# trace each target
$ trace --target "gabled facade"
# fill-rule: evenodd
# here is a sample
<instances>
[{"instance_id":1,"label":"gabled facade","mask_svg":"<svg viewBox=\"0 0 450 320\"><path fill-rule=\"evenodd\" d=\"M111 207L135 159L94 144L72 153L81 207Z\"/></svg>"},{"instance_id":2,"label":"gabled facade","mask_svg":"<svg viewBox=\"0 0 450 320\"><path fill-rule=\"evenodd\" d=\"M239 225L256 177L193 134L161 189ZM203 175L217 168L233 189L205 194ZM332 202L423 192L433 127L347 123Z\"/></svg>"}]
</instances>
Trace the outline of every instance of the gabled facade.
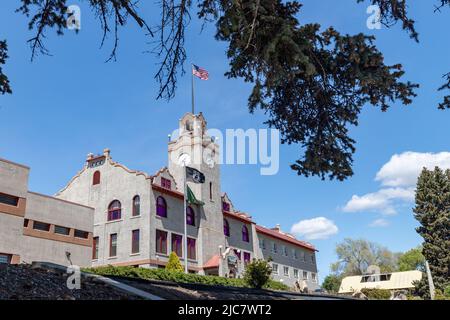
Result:
<instances>
[{"instance_id":1,"label":"gabled facade","mask_svg":"<svg viewBox=\"0 0 450 320\"><path fill-rule=\"evenodd\" d=\"M129 265L152 268L165 266L170 252L175 251L183 262L187 258L190 272L235 277L241 277L246 263L254 258L272 259L274 268L274 278L293 286L297 280L310 288L317 287L318 280L315 258L315 248L310 244L300 241L278 229L268 229L257 225L249 215L236 210L227 194L222 194L220 184L219 147L206 132L206 122L202 114L195 115L188 113L179 122L179 136L168 143L168 166L151 175L129 169L112 160L109 149L99 156L89 155L83 168L55 197L80 203L95 208L92 266L111 265ZM205 205L191 205L183 213L184 164L203 172L206 181L202 184L188 183L196 198ZM274 242L281 249L287 247L288 256L268 250ZM188 250L184 253L184 218L187 222ZM267 243L267 248L262 247L263 243Z\"/></svg>"}]
</instances>

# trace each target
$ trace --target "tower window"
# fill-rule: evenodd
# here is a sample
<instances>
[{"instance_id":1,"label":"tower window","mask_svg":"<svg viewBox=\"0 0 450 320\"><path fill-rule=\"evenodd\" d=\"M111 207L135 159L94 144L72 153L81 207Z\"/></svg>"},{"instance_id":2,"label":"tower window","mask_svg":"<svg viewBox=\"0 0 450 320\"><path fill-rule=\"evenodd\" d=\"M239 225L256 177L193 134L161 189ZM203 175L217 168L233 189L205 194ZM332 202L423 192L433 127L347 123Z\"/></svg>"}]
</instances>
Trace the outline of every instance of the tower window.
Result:
<instances>
[{"instance_id":1,"label":"tower window","mask_svg":"<svg viewBox=\"0 0 450 320\"><path fill-rule=\"evenodd\" d=\"M209 197L211 201L213 197L212 192L212 182L210 182L209 185Z\"/></svg>"},{"instance_id":2,"label":"tower window","mask_svg":"<svg viewBox=\"0 0 450 320\"><path fill-rule=\"evenodd\" d=\"M93 175L93 183L91 184L96 185L100 184L101 176L100 171L95 171Z\"/></svg>"},{"instance_id":3,"label":"tower window","mask_svg":"<svg viewBox=\"0 0 450 320\"><path fill-rule=\"evenodd\" d=\"M161 177L161 185L162 187L170 190L171 188L171 181L168 179Z\"/></svg>"}]
</instances>

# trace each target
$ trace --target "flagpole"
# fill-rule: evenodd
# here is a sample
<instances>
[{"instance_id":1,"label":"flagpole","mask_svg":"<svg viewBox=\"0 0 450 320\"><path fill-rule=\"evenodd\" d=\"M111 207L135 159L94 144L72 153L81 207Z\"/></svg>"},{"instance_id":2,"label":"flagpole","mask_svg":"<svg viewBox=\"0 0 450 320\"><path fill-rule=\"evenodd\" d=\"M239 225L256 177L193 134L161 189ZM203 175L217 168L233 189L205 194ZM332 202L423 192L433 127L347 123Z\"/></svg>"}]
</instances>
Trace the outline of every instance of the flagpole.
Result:
<instances>
[{"instance_id":1,"label":"flagpole","mask_svg":"<svg viewBox=\"0 0 450 320\"><path fill-rule=\"evenodd\" d=\"M188 261L187 242L187 220L186 222L187 217L186 215L187 209L187 205L186 207L187 201L186 195L187 191L187 187L186 162L184 165L184 216L184 247L185 267L185 272L187 275L188 271Z\"/></svg>"},{"instance_id":2,"label":"flagpole","mask_svg":"<svg viewBox=\"0 0 450 320\"><path fill-rule=\"evenodd\" d=\"M194 78L193 69L194 67L192 63L191 65L191 80L192 96L192 114L195 114L194 109Z\"/></svg>"}]
</instances>

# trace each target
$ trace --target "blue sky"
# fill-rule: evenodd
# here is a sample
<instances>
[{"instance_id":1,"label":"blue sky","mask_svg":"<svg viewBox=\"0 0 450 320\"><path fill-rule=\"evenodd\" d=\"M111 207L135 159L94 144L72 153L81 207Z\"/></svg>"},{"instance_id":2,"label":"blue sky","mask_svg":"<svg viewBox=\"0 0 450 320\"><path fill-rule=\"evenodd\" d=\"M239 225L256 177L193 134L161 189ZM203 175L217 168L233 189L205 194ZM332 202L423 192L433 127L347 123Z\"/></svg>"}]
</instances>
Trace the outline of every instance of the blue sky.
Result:
<instances>
[{"instance_id":1,"label":"blue sky","mask_svg":"<svg viewBox=\"0 0 450 320\"><path fill-rule=\"evenodd\" d=\"M319 22L324 27L333 26L340 32L352 34L362 32L376 35L376 44L384 54L388 64L403 63L407 79L420 83L419 95L410 106L394 105L386 114L370 106L365 107L358 128L351 128L351 136L357 140L353 177L343 182L300 177L288 167L300 155L298 146L281 146L279 174L272 176L260 176L258 166L240 165L223 165L222 170L222 190L228 193L236 207L250 214L262 225L273 226L278 223L288 232L296 222L322 217L327 219L324 227L316 220L302 225L300 238L315 237L322 227L329 231L329 219L339 231L323 239L310 239L319 249L318 258L321 279L329 272L329 266L335 259L334 246L345 237L357 238L362 237L383 244L395 251L405 251L422 242L414 229L417 225L412 215L411 189L417 170L423 165L437 164L450 167L449 151L450 113L436 110L442 95L435 90L443 83L441 76L449 70L450 43L444 39L441 32L449 29L448 12L434 14L432 1L415 1L410 14L416 20L421 42L417 45L398 25L391 29L369 30L366 26L366 5L357 5L355 0L336 1L328 0L306 0L299 18L302 23ZM31 166L30 190L51 194L60 189L83 165L87 153L100 153L106 147L111 148L113 158L131 168L152 173L167 163L167 134L176 128L178 119L190 109L190 76L180 77L176 96L172 101L156 100L157 86L153 78L157 66L155 57L143 52L151 48L142 32L131 21L128 28L120 30L120 43L117 62L105 63L112 45L110 40L100 49L101 32L98 22L83 2L73 0L71 4L79 4L82 11L82 28L78 35L69 30L64 37L57 37L53 31L48 32L46 42L53 56L39 56L32 64L26 40L32 37L24 17L13 12L19 1L2 2L0 14L0 39L8 38L10 58L5 68L13 87L13 95L0 97L0 157ZM263 128L264 114L250 115L246 109L250 86L239 80L228 80L223 75L227 68L225 44L213 40L214 29L211 25L200 34L200 23L192 21L186 39L188 60L209 70L210 80L196 83L197 108L205 114L209 127L221 129L232 128ZM142 1L141 10L150 23L157 23L152 2ZM393 155L402 155L391 161Z\"/></svg>"}]
</instances>

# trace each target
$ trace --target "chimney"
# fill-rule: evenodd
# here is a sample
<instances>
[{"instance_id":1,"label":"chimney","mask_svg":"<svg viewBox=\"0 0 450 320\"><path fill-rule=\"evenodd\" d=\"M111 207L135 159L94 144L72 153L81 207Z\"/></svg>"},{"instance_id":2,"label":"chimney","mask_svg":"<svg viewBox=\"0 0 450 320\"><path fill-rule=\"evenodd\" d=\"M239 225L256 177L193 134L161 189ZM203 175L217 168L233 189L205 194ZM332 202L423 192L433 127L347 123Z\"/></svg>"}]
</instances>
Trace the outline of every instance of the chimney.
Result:
<instances>
[{"instance_id":1,"label":"chimney","mask_svg":"<svg viewBox=\"0 0 450 320\"><path fill-rule=\"evenodd\" d=\"M92 158L93 160L94 154L93 153L89 153L87 156L87 161L91 160Z\"/></svg>"},{"instance_id":2,"label":"chimney","mask_svg":"<svg viewBox=\"0 0 450 320\"><path fill-rule=\"evenodd\" d=\"M281 232L281 228L280 224L275 224L277 225L273 228L271 229L275 231L276 231L280 233Z\"/></svg>"},{"instance_id":3,"label":"chimney","mask_svg":"<svg viewBox=\"0 0 450 320\"><path fill-rule=\"evenodd\" d=\"M110 149L106 148L103 150L104 157L105 155L107 159L108 158L110 157Z\"/></svg>"}]
</instances>

